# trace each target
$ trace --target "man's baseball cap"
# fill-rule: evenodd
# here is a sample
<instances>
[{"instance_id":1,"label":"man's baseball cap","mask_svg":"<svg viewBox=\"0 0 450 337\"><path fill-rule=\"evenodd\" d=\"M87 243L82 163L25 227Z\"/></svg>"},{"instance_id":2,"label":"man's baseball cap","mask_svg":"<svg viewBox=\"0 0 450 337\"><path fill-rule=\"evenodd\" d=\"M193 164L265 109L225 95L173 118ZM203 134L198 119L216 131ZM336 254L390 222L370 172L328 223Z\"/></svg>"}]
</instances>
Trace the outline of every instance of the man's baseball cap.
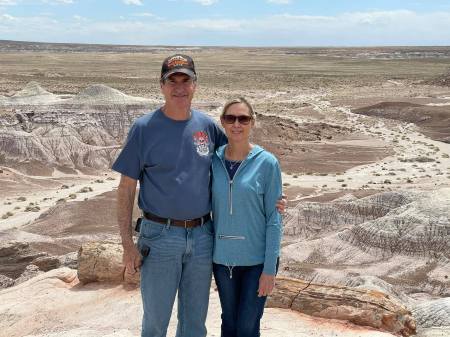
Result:
<instances>
[{"instance_id":1,"label":"man's baseball cap","mask_svg":"<svg viewBox=\"0 0 450 337\"><path fill-rule=\"evenodd\" d=\"M195 69L194 62L191 57L181 54L176 54L166 58L163 62L161 72L161 80L163 81L173 74L178 73L183 73L189 76L195 80L196 78L196 73Z\"/></svg>"}]
</instances>

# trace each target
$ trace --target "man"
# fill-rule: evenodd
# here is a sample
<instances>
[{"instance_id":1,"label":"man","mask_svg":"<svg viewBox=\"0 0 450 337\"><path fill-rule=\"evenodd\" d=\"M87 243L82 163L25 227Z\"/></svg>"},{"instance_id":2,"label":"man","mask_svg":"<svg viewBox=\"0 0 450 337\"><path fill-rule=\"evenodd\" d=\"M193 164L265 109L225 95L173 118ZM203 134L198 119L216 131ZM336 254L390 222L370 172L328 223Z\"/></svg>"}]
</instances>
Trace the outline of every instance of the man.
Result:
<instances>
[{"instance_id":1,"label":"man","mask_svg":"<svg viewBox=\"0 0 450 337\"><path fill-rule=\"evenodd\" d=\"M161 108L137 119L131 128L124 148L112 168L122 174L118 190L118 219L124 252L123 260L127 273L135 273L141 266L141 289L144 311L142 330L142 337L164 337L166 333L175 297L178 290L178 316L177 337L206 337L205 323L207 312L212 269L212 257L213 239L210 218L210 168L212 155L215 149L226 142L226 137L213 120L202 113L191 109L191 104L196 87L197 77L193 60L189 56L177 54L165 59L162 66L160 84L165 103ZM139 205L144 215L137 249L132 239L132 212L138 179L140 183Z\"/></svg>"},{"instance_id":2,"label":"man","mask_svg":"<svg viewBox=\"0 0 450 337\"><path fill-rule=\"evenodd\" d=\"M226 143L225 135L212 119L200 112L190 108L196 86L197 76L193 60L189 56L177 54L165 59L162 66L160 84L165 101L162 107L137 119L131 128L123 149L112 168L122 174L118 190L118 219L124 252L123 257L125 272L133 274L141 268L141 291L144 311L142 329L142 337L165 337L175 298L178 291L178 316L177 337L206 337L205 321L207 313L212 270L213 229L210 219L210 168L212 155L216 148ZM139 206L144 213L137 248L132 239L132 212L138 179L140 183ZM277 205L282 211L286 203L284 199Z\"/></svg>"}]
</instances>

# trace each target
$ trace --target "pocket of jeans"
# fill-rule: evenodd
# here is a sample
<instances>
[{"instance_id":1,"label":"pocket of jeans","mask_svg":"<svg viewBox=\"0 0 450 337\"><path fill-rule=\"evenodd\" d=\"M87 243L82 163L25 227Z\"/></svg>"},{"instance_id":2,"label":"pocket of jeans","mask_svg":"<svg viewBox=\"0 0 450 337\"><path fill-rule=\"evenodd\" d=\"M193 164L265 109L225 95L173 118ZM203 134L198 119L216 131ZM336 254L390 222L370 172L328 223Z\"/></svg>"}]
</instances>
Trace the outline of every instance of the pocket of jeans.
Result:
<instances>
[{"instance_id":1,"label":"pocket of jeans","mask_svg":"<svg viewBox=\"0 0 450 337\"><path fill-rule=\"evenodd\" d=\"M214 234L214 227L212 222L210 221L207 222L201 226L202 230L207 234L211 236L215 235Z\"/></svg>"},{"instance_id":2,"label":"pocket of jeans","mask_svg":"<svg viewBox=\"0 0 450 337\"><path fill-rule=\"evenodd\" d=\"M155 240L163 236L166 230L166 225L162 224L155 223L144 219L141 225L141 237L150 241Z\"/></svg>"},{"instance_id":3,"label":"pocket of jeans","mask_svg":"<svg viewBox=\"0 0 450 337\"><path fill-rule=\"evenodd\" d=\"M144 259L149 255L150 249L150 247L142 241L142 236L140 236L137 242L137 247L139 252L140 252L142 260L146 260Z\"/></svg>"}]
</instances>

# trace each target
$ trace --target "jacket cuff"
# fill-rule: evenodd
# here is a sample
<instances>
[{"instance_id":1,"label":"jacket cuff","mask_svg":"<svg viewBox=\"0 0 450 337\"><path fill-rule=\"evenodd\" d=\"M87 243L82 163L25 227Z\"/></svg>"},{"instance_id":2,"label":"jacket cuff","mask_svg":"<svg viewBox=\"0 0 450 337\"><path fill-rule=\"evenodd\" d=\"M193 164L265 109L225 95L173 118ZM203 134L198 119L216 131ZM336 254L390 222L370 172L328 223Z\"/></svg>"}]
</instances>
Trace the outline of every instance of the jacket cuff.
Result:
<instances>
[{"instance_id":1,"label":"jacket cuff","mask_svg":"<svg viewBox=\"0 0 450 337\"><path fill-rule=\"evenodd\" d=\"M270 275L276 275L276 269L277 257L270 258L266 258L266 259L264 263L263 273Z\"/></svg>"}]
</instances>

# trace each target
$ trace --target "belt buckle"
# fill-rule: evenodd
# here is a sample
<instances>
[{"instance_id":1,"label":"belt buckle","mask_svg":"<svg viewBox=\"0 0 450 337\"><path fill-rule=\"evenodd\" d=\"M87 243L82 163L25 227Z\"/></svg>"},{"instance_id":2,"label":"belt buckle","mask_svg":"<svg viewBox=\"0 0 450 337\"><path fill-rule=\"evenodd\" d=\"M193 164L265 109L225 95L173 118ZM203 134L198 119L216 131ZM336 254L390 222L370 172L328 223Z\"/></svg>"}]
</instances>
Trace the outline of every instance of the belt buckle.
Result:
<instances>
[{"instance_id":1,"label":"belt buckle","mask_svg":"<svg viewBox=\"0 0 450 337\"><path fill-rule=\"evenodd\" d=\"M187 229L188 228L187 225L188 222L192 220L183 220L184 224L184 228Z\"/></svg>"}]
</instances>

